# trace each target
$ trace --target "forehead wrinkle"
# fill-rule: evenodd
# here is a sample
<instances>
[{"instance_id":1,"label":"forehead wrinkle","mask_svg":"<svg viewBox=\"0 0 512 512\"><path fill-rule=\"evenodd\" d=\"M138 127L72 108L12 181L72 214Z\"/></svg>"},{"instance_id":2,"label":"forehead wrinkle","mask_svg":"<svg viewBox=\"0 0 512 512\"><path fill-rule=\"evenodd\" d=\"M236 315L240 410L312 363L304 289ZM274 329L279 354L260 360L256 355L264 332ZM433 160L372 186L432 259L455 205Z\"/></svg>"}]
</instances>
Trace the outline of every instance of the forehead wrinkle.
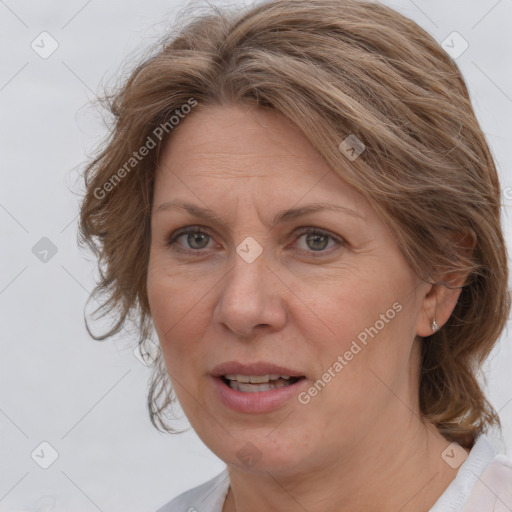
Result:
<instances>
[{"instance_id":1,"label":"forehead wrinkle","mask_svg":"<svg viewBox=\"0 0 512 512\"><path fill-rule=\"evenodd\" d=\"M213 166L210 159L204 158L205 165L194 165L183 173L186 180L186 176L198 178L212 178L222 180L240 179L241 178L254 179L258 178L265 179L270 179L275 177L275 173L263 169L259 170L253 166L249 167L243 164L248 160L244 158L244 163L238 166L236 162L216 162ZM168 168L174 173L179 174L180 167L178 162ZM201 164L203 159L201 159Z\"/></svg>"},{"instance_id":2,"label":"forehead wrinkle","mask_svg":"<svg viewBox=\"0 0 512 512\"><path fill-rule=\"evenodd\" d=\"M241 171L239 169L252 168L263 171L272 167L276 162L283 158L278 152L272 152L265 148L257 150L248 150L237 153L235 144L231 141L228 149L225 152L217 148L210 151L199 151L196 144L188 148L182 153L179 149L179 145L177 151L171 151L163 159L170 168L202 168L205 163L207 168L215 167L221 169ZM298 164L300 159L296 158Z\"/></svg>"},{"instance_id":3,"label":"forehead wrinkle","mask_svg":"<svg viewBox=\"0 0 512 512\"><path fill-rule=\"evenodd\" d=\"M266 178L268 179L274 176L270 174L263 175L258 173L256 174L250 174L246 171L237 169L233 169L226 173L226 169L222 170L209 170L205 172L200 171L195 173L191 173L190 176L202 178L213 178L221 180L229 180L246 178L249 179Z\"/></svg>"},{"instance_id":4,"label":"forehead wrinkle","mask_svg":"<svg viewBox=\"0 0 512 512\"><path fill-rule=\"evenodd\" d=\"M237 194L230 197L228 202L224 200L220 209L218 209L220 218L233 230L237 227L237 220L249 221L244 225L238 226L239 231L244 232L250 232L254 227L254 222L252 222L252 212L255 212L256 217L264 227L268 227L268 221L265 221L265 216L258 204L257 197L257 192L253 190L250 196ZM244 213L249 214L244 216Z\"/></svg>"}]
</instances>

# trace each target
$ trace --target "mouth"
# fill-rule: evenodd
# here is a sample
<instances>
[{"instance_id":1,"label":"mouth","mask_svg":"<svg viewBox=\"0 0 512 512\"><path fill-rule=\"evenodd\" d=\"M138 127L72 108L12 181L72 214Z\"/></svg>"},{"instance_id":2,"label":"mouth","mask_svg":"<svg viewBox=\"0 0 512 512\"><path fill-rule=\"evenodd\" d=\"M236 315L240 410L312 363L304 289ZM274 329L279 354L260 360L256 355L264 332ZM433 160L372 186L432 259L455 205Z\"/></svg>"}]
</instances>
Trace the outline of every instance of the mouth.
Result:
<instances>
[{"instance_id":1,"label":"mouth","mask_svg":"<svg viewBox=\"0 0 512 512\"><path fill-rule=\"evenodd\" d=\"M286 375L273 374L259 375L225 374L220 377L223 382L233 390L247 393L264 392L283 387L292 385L305 377L302 376L298 377Z\"/></svg>"},{"instance_id":2,"label":"mouth","mask_svg":"<svg viewBox=\"0 0 512 512\"><path fill-rule=\"evenodd\" d=\"M224 405L233 410L243 413L265 413L273 411L293 402L293 398L307 385L307 377L301 371L263 362L244 364L233 361L222 364L214 368L211 374L217 396Z\"/></svg>"}]
</instances>

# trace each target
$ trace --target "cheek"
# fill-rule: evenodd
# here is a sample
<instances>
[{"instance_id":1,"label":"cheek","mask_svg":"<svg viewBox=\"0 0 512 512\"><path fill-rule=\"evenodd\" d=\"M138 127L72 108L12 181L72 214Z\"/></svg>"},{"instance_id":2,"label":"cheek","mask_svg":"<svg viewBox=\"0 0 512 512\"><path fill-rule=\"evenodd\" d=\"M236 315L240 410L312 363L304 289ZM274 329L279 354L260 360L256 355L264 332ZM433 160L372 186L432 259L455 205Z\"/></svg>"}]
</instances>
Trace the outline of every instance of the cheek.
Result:
<instances>
[{"instance_id":1,"label":"cheek","mask_svg":"<svg viewBox=\"0 0 512 512\"><path fill-rule=\"evenodd\" d=\"M209 298L206 292L208 288L195 285L177 272L160 271L158 267L150 264L150 271L148 275L148 297L152 316L156 330L168 368L173 367L179 367L176 362L182 363L191 359L198 345L196 341L201 337L209 322Z\"/></svg>"},{"instance_id":2,"label":"cheek","mask_svg":"<svg viewBox=\"0 0 512 512\"><path fill-rule=\"evenodd\" d=\"M394 301L393 296L388 290L380 290L374 281L358 274L352 274L352 276L338 282L334 280L318 289L312 289L303 292L311 298L310 309L322 322L325 326L323 330L325 337L320 336L320 343L330 348L329 352L340 354L350 346L352 340L362 333L361 338L364 338L365 330L376 323L379 319L379 315L385 313L392 305ZM302 326L307 329L305 321Z\"/></svg>"},{"instance_id":3,"label":"cheek","mask_svg":"<svg viewBox=\"0 0 512 512\"><path fill-rule=\"evenodd\" d=\"M325 336L315 333L304 321L300 328L310 343L309 352L317 357L320 363L316 378L308 392L312 402L303 410L312 410L309 421L320 424L329 418L339 431L339 425L344 425L341 430L348 436L357 437L359 429L368 429L383 408L395 396L388 390L400 387L404 375L401 368L408 364L410 345L406 307L398 299L398 290L391 288L376 290L375 281L371 287L358 280L351 283L347 280L342 287L325 294L323 303L316 301L318 314L330 328ZM324 300L328 294L332 300Z\"/></svg>"},{"instance_id":4,"label":"cheek","mask_svg":"<svg viewBox=\"0 0 512 512\"><path fill-rule=\"evenodd\" d=\"M366 392L377 382L371 370L390 380L403 364L407 362L414 334L412 318L414 318L414 297L410 298L411 284L407 276L403 275L401 280L393 279L384 280L382 274L368 273L354 274L345 280L326 284L320 289L309 289L311 309L322 322L321 330L317 329L320 322L315 322L315 328L304 318L297 320L305 338L314 342L310 349L318 356L323 372L331 371L336 377L332 378L324 373L325 378L337 382L332 386L333 390L343 383L344 388L350 388L353 397Z\"/></svg>"}]
</instances>

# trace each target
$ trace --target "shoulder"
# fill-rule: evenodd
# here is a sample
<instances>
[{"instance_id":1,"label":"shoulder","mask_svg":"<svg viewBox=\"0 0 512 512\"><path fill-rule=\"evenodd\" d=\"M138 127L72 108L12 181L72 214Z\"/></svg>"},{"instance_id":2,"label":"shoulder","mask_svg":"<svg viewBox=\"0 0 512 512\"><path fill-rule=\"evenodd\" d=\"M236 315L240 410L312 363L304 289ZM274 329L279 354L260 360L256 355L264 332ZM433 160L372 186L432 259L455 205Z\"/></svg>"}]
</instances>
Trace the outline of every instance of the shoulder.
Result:
<instances>
[{"instance_id":1,"label":"shoulder","mask_svg":"<svg viewBox=\"0 0 512 512\"><path fill-rule=\"evenodd\" d=\"M227 468L218 475L204 483L181 494L165 505L157 510L157 512L222 512L224 501L229 488L229 474Z\"/></svg>"},{"instance_id":2,"label":"shoulder","mask_svg":"<svg viewBox=\"0 0 512 512\"><path fill-rule=\"evenodd\" d=\"M498 454L491 461L479 477L475 485L463 510L465 512L484 512L488 510L495 512L508 511L512 510L512 460L502 454Z\"/></svg>"},{"instance_id":3,"label":"shoulder","mask_svg":"<svg viewBox=\"0 0 512 512\"><path fill-rule=\"evenodd\" d=\"M455 478L429 512L510 512L512 508L512 461L502 454L498 454L496 450L485 435L480 435L465 461L459 468Z\"/></svg>"}]
</instances>

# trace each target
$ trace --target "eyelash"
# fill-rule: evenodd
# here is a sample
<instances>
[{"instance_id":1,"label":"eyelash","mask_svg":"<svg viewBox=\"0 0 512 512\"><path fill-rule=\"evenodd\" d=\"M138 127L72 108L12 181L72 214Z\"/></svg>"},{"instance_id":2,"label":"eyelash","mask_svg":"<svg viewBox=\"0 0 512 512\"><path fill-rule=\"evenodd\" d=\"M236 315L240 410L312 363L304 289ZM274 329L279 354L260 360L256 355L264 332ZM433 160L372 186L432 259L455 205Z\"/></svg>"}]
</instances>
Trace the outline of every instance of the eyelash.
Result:
<instances>
[{"instance_id":1,"label":"eyelash","mask_svg":"<svg viewBox=\"0 0 512 512\"><path fill-rule=\"evenodd\" d=\"M196 234L204 234L213 239L212 235L208 234L208 229L202 226L188 226L188 227L180 229L170 235L166 244L167 246L172 248L177 251L195 256L202 256L206 250L198 249L189 249L181 247L177 244L178 239L183 235ZM314 227L302 227L294 231L295 238L295 242L301 237L305 235L318 235L325 236L334 241L338 247L347 245L347 243L340 237L328 231ZM331 247L330 249L323 251L304 250L299 249L300 252L307 252L309 256L318 257L323 256L333 250L336 247Z\"/></svg>"}]
</instances>

